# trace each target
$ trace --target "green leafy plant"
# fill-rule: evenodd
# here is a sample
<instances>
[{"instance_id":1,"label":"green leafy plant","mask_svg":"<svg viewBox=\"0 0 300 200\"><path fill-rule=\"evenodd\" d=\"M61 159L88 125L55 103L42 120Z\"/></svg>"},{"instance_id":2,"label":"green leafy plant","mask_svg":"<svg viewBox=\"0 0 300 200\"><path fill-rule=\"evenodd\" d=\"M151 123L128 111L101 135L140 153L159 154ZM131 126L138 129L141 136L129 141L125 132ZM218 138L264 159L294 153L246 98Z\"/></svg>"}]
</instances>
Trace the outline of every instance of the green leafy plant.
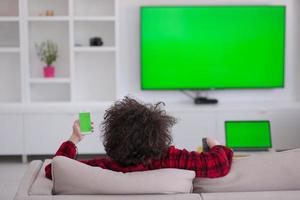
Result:
<instances>
[{"instance_id":1,"label":"green leafy plant","mask_svg":"<svg viewBox=\"0 0 300 200\"><path fill-rule=\"evenodd\" d=\"M58 56L58 49L57 44L50 40L47 40L39 44L35 44L36 49L37 53L37 54L39 58L42 62L46 63L47 66L51 66L53 62L55 62Z\"/></svg>"}]
</instances>

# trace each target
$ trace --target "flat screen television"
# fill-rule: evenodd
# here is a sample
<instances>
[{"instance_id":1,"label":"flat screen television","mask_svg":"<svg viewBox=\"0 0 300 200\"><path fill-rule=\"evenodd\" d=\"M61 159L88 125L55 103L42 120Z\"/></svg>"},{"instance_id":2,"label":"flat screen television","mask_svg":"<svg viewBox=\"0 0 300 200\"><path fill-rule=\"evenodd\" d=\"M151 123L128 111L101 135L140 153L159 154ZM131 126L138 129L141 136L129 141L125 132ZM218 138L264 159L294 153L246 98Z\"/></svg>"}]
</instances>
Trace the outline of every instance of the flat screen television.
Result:
<instances>
[{"instance_id":1,"label":"flat screen television","mask_svg":"<svg viewBox=\"0 0 300 200\"><path fill-rule=\"evenodd\" d=\"M285 37L285 6L151 6L141 7L140 17L141 21L140 33L141 45L141 89L146 90L199 89L254 88L284 88Z\"/></svg>"}]
</instances>

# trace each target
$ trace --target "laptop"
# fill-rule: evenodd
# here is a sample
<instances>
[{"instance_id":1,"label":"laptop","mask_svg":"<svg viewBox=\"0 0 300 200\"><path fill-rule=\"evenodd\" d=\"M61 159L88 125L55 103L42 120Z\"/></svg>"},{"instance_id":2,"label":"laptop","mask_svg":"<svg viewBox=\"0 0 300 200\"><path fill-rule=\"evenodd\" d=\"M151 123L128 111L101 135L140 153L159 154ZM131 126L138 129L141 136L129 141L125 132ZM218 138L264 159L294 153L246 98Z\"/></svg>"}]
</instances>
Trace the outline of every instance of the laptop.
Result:
<instances>
[{"instance_id":1,"label":"laptop","mask_svg":"<svg viewBox=\"0 0 300 200\"><path fill-rule=\"evenodd\" d=\"M225 121L225 131L226 145L234 150L239 151L269 151L272 147L270 121L264 120L259 121Z\"/></svg>"}]
</instances>

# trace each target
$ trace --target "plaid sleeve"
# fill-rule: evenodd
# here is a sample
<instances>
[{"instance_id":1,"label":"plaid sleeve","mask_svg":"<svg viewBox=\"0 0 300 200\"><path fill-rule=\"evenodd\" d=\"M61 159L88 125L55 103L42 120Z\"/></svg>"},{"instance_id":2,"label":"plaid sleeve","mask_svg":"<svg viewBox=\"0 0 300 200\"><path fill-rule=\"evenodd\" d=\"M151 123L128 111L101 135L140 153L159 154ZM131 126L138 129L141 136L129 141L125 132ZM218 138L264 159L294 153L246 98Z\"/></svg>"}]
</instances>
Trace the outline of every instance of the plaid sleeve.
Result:
<instances>
[{"instance_id":1,"label":"plaid sleeve","mask_svg":"<svg viewBox=\"0 0 300 200\"><path fill-rule=\"evenodd\" d=\"M192 170L196 172L196 177L200 177L215 178L224 176L228 174L230 170L232 162L233 151L227 147L220 145L215 145L209 152L205 152L199 153L194 151L190 152L184 149L182 150L178 149L173 146L170 147L168 154L162 162L162 167L167 168L176 168L183 169Z\"/></svg>"},{"instance_id":2,"label":"plaid sleeve","mask_svg":"<svg viewBox=\"0 0 300 200\"><path fill-rule=\"evenodd\" d=\"M67 142L62 143L60 147L57 151L54 157L57 156L64 156L73 159L75 158L77 152L77 148L76 148L75 144L70 141L65 141ZM47 178L52 179L51 166L51 164L48 164L45 168L45 174Z\"/></svg>"}]
</instances>

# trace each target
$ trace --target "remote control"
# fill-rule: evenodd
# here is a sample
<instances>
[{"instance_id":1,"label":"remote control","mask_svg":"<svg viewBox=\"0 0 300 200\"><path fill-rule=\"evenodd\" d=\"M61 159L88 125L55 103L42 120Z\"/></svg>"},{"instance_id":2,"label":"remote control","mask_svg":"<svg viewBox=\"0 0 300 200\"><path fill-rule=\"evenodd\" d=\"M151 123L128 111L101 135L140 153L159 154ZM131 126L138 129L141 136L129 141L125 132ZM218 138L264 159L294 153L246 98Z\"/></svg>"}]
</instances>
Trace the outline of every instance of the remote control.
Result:
<instances>
[{"instance_id":1,"label":"remote control","mask_svg":"<svg viewBox=\"0 0 300 200\"><path fill-rule=\"evenodd\" d=\"M202 144L203 152L208 152L210 149L207 143L207 139L206 138L202 138Z\"/></svg>"}]
</instances>

